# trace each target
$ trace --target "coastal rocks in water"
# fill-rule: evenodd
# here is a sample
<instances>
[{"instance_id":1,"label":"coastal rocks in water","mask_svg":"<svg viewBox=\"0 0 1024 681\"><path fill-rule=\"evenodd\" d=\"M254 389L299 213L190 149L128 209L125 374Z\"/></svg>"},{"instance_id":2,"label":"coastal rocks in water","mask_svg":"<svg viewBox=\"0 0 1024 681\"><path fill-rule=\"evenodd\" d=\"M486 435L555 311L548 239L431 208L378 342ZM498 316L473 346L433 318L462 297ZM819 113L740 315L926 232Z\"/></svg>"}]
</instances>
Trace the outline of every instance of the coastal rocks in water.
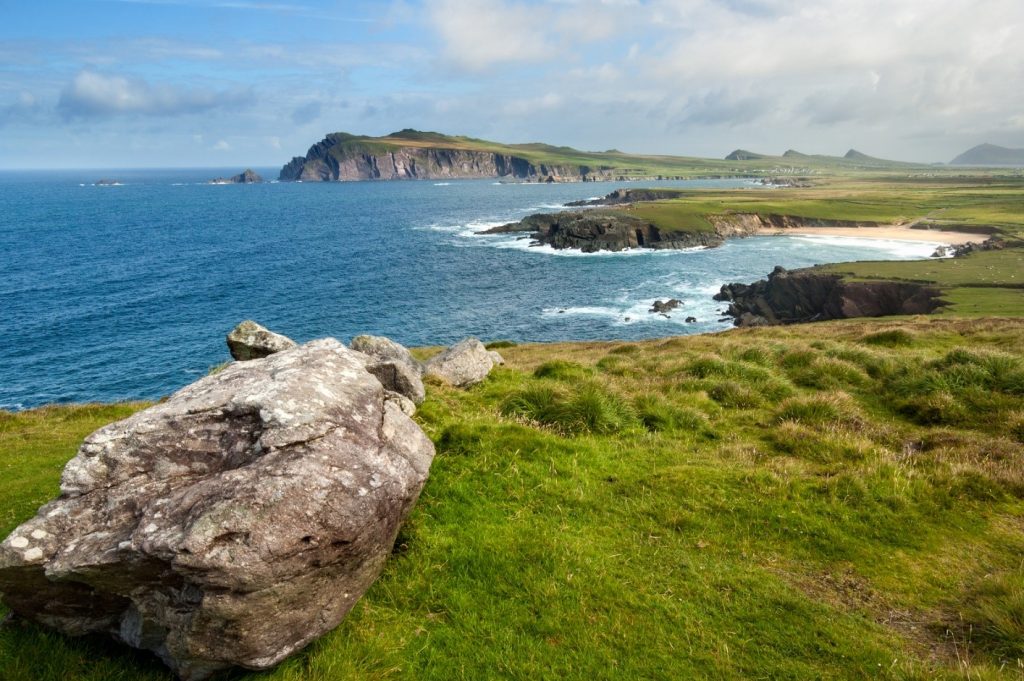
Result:
<instances>
[{"instance_id":1,"label":"coastal rocks in water","mask_svg":"<svg viewBox=\"0 0 1024 681\"><path fill-rule=\"evenodd\" d=\"M681 305L682 305L682 301L673 298L666 301L658 300L655 301L648 312L655 313L667 314Z\"/></svg>"},{"instance_id":2,"label":"coastal rocks in water","mask_svg":"<svg viewBox=\"0 0 1024 681\"><path fill-rule=\"evenodd\" d=\"M483 234L528 232L537 245L549 245L556 249L574 248L585 252L620 251L632 248L679 249L701 246L718 246L723 240L716 234L709 232L667 232L641 219L626 213L603 211L569 212L552 214L534 214L516 223L511 223L486 230Z\"/></svg>"},{"instance_id":3,"label":"coastal rocks in water","mask_svg":"<svg viewBox=\"0 0 1024 681\"><path fill-rule=\"evenodd\" d=\"M414 358L406 347L386 337L367 335L359 335L352 339L350 345L352 349L374 358L386 361L391 360L405 364L418 374L422 373L422 364Z\"/></svg>"},{"instance_id":4,"label":"coastal rocks in water","mask_svg":"<svg viewBox=\"0 0 1024 681\"><path fill-rule=\"evenodd\" d=\"M263 178L251 169L246 169L240 174L226 178L220 177L209 181L209 184L242 184L263 183Z\"/></svg>"},{"instance_id":5,"label":"coastal rocks in water","mask_svg":"<svg viewBox=\"0 0 1024 681\"><path fill-rule=\"evenodd\" d=\"M685 318L685 322L688 323L695 323L699 320L693 316L689 316Z\"/></svg>"},{"instance_id":6,"label":"coastal rocks in water","mask_svg":"<svg viewBox=\"0 0 1024 681\"><path fill-rule=\"evenodd\" d=\"M618 205L678 198L686 194L685 190L675 189L617 189L601 198L569 202L565 205L573 207L584 206L601 206Z\"/></svg>"},{"instance_id":7,"label":"coastal rocks in water","mask_svg":"<svg viewBox=\"0 0 1024 681\"><path fill-rule=\"evenodd\" d=\"M918 283L890 281L845 281L840 274L825 273L813 268L790 271L777 266L767 279L749 285L736 283L724 285L714 299L731 302L727 312L738 326L751 326L785 324L857 317L871 317L908 314L928 314L944 304L936 289Z\"/></svg>"},{"instance_id":8,"label":"coastal rocks in water","mask_svg":"<svg viewBox=\"0 0 1024 681\"><path fill-rule=\"evenodd\" d=\"M273 332L251 320L244 320L227 335L227 344L233 359L240 361L244 361L266 357L271 354L296 347L296 343L285 336Z\"/></svg>"},{"instance_id":9,"label":"coastal rocks in water","mask_svg":"<svg viewBox=\"0 0 1024 681\"><path fill-rule=\"evenodd\" d=\"M470 386L484 380L494 365L494 360L481 342L475 338L467 338L443 351L425 363L425 375L432 376L452 385L460 387Z\"/></svg>"},{"instance_id":10,"label":"coastal rocks in water","mask_svg":"<svg viewBox=\"0 0 1024 681\"><path fill-rule=\"evenodd\" d=\"M425 400L425 390L419 370L403 362L395 360L386 360L366 363L366 369L378 379L385 389L399 394L411 400L414 405L420 405Z\"/></svg>"},{"instance_id":11,"label":"coastal rocks in water","mask_svg":"<svg viewBox=\"0 0 1024 681\"><path fill-rule=\"evenodd\" d=\"M94 186L121 186L122 184L119 180L107 178L97 180L94 184Z\"/></svg>"},{"instance_id":12,"label":"coastal rocks in water","mask_svg":"<svg viewBox=\"0 0 1024 681\"><path fill-rule=\"evenodd\" d=\"M391 551L400 526L422 490L435 451L429 439L363 367L363 359L333 339L323 339L256 361L236 363L187 387L160 403L90 434L63 472L60 495L0 543L0 589L5 604L20 616L73 635L106 634L129 645L154 652L185 680L197 680L234 665L255 670L269 668L336 626L375 579Z\"/></svg>"}]
</instances>

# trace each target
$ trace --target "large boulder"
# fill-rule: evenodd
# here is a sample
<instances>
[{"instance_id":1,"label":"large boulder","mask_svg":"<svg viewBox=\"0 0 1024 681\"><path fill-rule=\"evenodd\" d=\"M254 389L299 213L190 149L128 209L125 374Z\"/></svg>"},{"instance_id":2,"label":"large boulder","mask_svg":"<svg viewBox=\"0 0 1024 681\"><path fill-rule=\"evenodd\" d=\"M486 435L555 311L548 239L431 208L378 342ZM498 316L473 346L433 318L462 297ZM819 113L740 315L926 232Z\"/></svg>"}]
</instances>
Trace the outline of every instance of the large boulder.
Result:
<instances>
[{"instance_id":1,"label":"large boulder","mask_svg":"<svg viewBox=\"0 0 1024 681\"><path fill-rule=\"evenodd\" d=\"M375 362L371 360L366 365L366 369L377 378L386 389L402 395L410 400L417 406L425 400L425 389L419 371L402 362L393 360Z\"/></svg>"},{"instance_id":2,"label":"large boulder","mask_svg":"<svg viewBox=\"0 0 1024 681\"><path fill-rule=\"evenodd\" d=\"M292 340L283 335L272 332L254 321L244 320L227 335L227 344L233 359L240 361L244 361L266 357L274 353L294 348L297 344Z\"/></svg>"},{"instance_id":3,"label":"large boulder","mask_svg":"<svg viewBox=\"0 0 1024 681\"><path fill-rule=\"evenodd\" d=\"M70 634L105 633L132 646L155 652L185 680L201 679L232 665L255 670L269 668L336 626L376 578L391 550L401 523L414 504L427 477L434 452L431 442L364 366L364 358L328 338L258 360L236 363L177 392L170 399L90 434L63 472L60 495L0 543L0 588L4 603L19 615Z\"/></svg>"},{"instance_id":4,"label":"large boulder","mask_svg":"<svg viewBox=\"0 0 1024 681\"><path fill-rule=\"evenodd\" d=\"M483 381L494 366L494 359L482 343L477 338L468 338L454 345L427 361L424 368L425 375L432 376L452 385L459 386L467 386Z\"/></svg>"},{"instance_id":5,"label":"large boulder","mask_svg":"<svg viewBox=\"0 0 1024 681\"><path fill-rule=\"evenodd\" d=\"M367 335L359 335L352 339L350 345L352 349L381 361L396 361L405 364L418 373L422 373L422 364L414 358L406 347L386 337Z\"/></svg>"}]
</instances>

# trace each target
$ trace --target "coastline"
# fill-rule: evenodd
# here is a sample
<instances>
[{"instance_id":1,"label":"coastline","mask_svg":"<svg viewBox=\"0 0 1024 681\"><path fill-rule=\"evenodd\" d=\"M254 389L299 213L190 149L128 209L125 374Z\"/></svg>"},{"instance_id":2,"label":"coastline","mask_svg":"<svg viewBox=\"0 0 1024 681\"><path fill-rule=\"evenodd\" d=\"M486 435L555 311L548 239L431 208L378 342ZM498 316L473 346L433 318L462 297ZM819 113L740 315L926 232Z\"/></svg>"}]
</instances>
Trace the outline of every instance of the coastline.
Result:
<instances>
[{"instance_id":1,"label":"coastline","mask_svg":"<svg viewBox=\"0 0 1024 681\"><path fill-rule=\"evenodd\" d=\"M752 235L757 236L828 236L854 238L880 239L896 241L908 241L943 244L950 246L957 246L972 242L984 241L985 235L952 231L915 229L905 226L888 225L875 227L803 227L791 229L759 229Z\"/></svg>"}]
</instances>

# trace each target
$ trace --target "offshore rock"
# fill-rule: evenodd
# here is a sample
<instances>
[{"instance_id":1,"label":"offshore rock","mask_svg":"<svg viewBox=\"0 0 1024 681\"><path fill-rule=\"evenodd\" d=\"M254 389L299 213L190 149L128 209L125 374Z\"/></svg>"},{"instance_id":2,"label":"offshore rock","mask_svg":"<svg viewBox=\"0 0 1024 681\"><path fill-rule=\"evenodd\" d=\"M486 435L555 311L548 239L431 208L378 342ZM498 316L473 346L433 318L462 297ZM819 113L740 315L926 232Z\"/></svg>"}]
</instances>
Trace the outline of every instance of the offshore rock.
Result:
<instances>
[{"instance_id":1,"label":"offshore rock","mask_svg":"<svg viewBox=\"0 0 1024 681\"><path fill-rule=\"evenodd\" d=\"M467 338L454 345L427 361L425 368L425 375L432 376L452 385L460 387L469 386L484 380L494 366L494 360L483 344L477 338Z\"/></svg>"},{"instance_id":2,"label":"offshore rock","mask_svg":"<svg viewBox=\"0 0 1024 681\"><path fill-rule=\"evenodd\" d=\"M363 359L333 339L324 339L258 360L236 363L179 391L166 401L90 434L63 472L60 495L0 543L0 589L5 604L19 615L71 635L102 633L157 655L185 680L197 680L233 665L255 670L269 668L336 626L379 574L401 525L425 482L434 453L432 443L363 366Z\"/></svg>"},{"instance_id":3,"label":"offshore rock","mask_svg":"<svg viewBox=\"0 0 1024 681\"><path fill-rule=\"evenodd\" d=\"M235 360L244 361L266 357L272 354L296 347L296 343L285 336L273 332L251 320L244 320L228 334L226 339L231 355Z\"/></svg>"},{"instance_id":4,"label":"offshore rock","mask_svg":"<svg viewBox=\"0 0 1024 681\"><path fill-rule=\"evenodd\" d=\"M245 169L242 173L226 178L221 177L210 180L209 184L244 184L263 183L263 178L251 169Z\"/></svg>"},{"instance_id":5,"label":"offshore rock","mask_svg":"<svg viewBox=\"0 0 1024 681\"><path fill-rule=\"evenodd\" d=\"M655 301L648 312L666 314L672 311L681 305L682 305L682 301L673 298L666 301L658 300Z\"/></svg>"},{"instance_id":6,"label":"offshore rock","mask_svg":"<svg viewBox=\"0 0 1024 681\"><path fill-rule=\"evenodd\" d=\"M395 361L406 365L418 374L422 373L422 363L415 359L406 347L386 337L367 335L360 335L352 339L350 345L352 349L381 361Z\"/></svg>"}]
</instances>

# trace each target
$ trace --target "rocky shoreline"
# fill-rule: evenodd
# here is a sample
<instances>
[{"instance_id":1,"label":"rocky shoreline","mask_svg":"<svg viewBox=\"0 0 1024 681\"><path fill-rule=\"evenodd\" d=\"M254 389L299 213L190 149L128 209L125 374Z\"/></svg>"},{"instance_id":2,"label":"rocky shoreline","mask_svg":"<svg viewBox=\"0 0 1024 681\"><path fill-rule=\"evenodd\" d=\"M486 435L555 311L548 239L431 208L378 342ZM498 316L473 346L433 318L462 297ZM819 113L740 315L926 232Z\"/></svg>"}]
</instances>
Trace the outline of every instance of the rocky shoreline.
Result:
<instances>
[{"instance_id":1,"label":"rocky shoreline","mask_svg":"<svg viewBox=\"0 0 1024 681\"><path fill-rule=\"evenodd\" d=\"M719 246L724 239L716 233L704 232L670 232L662 230L646 221L628 214L593 211L567 211L553 214L536 214L514 223L510 223L486 230L480 234L528 233L533 245L548 245L556 249L577 249L585 253L604 251L620 251L635 248L664 249L681 249Z\"/></svg>"},{"instance_id":2,"label":"rocky shoreline","mask_svg":"<svg viewBox=\"0 0 1024 681\"><path fill-rule=\"evenodd\" d=\"M791 324L858 317L876 317L894 315L928 314L948 303L941 299L939 289L915 282L881 281L846 281L841 275L823 272L816 267L790 271L778 265L767 278L750 284L734 283L724 285L714 299L730 303L726 313L734 318L736 326L758 326Z\"/></svg>"}]
</instances>

